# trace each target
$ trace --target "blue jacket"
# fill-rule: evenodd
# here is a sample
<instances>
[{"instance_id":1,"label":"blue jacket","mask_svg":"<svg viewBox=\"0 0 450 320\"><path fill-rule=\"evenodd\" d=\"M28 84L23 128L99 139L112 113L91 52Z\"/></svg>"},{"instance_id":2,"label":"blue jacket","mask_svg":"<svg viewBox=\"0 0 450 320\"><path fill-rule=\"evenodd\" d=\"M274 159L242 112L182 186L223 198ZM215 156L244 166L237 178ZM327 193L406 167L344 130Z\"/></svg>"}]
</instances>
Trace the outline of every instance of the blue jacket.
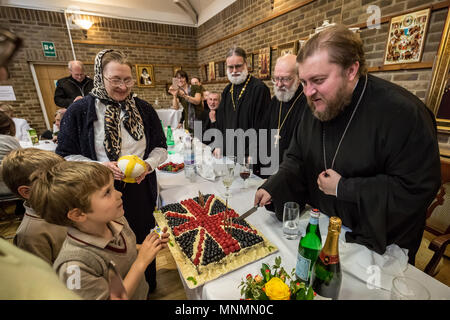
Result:
<instances>
[{"instance_id":1,"label":"blue jacket","mask_svg":"<svg viewBox=\"0 0 450 320\"><path fill-rule=\"evenodd\" d=\"M80 154L93 160L97 160L94 143L94 123L97 119L95 107L95 97L88 95L74 103L68 108L61 122L60 131L58 134L58 144L56 149L56 153L63 157ZM136 105L143 120L146 140L146 147L144 155L144 159L148 157L151 151L156 147L167 148L166 140L159 117L153 107L142 99L135 98ZM156 200L156 173L154 171L145 178L151 184L149 185Z\"/></svg>"}]
</instances>

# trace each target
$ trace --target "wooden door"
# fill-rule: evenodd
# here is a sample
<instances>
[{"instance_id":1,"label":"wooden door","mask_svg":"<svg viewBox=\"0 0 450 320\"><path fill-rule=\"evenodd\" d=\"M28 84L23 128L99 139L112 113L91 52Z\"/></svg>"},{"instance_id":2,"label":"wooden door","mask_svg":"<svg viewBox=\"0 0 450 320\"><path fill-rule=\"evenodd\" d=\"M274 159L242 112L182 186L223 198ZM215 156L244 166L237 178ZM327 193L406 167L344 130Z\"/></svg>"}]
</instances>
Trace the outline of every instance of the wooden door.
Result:
<instances>
[{"instance_id":1,"label":"wooden door","mask_svg":"<svg viewBox=\"0 0 450 320\"><path fill-rule=\"evenodd\" d=\"M70 75L68 70L67 65L45 65L35 64L34 67L39 87L45 107L46 112L49 125L50 123L50 130L52 130L52 125L54 121L54 116L56 111L59 107L54 103L54 94L57 80Z\"/></svg>"}]
</instances>

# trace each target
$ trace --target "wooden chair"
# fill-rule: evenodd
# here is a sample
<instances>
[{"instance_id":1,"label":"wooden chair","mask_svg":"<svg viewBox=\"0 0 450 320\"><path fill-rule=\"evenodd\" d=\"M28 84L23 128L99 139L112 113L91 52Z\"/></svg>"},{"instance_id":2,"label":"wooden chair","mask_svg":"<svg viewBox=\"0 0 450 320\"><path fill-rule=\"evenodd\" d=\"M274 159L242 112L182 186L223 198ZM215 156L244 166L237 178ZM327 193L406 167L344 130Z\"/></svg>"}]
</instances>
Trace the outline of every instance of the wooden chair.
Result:
<instances>
[{"instance_id":1,"label":"wooden chair","mask_svg":"<svg viewBox=\"0 0 450 320\"><path fill-rule=\"evenodd\" d=\"M435 276L435 270L444 254L447 246L450 242L450 159L441 158L441 174L442 184L436 197L428 209L425 229L436 236L429 245L430 250L434 251L434 254L430 261L425 268L424 272L432 276Z\"/></svg>"}]
</instances>

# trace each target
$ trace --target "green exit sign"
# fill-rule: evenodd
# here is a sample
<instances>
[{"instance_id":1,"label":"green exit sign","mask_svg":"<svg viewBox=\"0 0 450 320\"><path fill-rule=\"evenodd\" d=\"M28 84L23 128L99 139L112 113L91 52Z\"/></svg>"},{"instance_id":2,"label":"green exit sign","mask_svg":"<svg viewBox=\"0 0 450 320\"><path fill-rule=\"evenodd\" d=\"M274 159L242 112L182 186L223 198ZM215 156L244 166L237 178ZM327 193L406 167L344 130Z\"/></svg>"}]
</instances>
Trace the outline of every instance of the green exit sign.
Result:
<instances>
[{"instance_id":1,"label":"green exit sign","mask_svg":"<svg viewBox=\"0 0 450 320\"><path fill-rule=\"evenodd\" d=\"M55 46L53 42L47 42L41 41L45 57L56 57L56 50Z\"/></svg>"}]
</instances>

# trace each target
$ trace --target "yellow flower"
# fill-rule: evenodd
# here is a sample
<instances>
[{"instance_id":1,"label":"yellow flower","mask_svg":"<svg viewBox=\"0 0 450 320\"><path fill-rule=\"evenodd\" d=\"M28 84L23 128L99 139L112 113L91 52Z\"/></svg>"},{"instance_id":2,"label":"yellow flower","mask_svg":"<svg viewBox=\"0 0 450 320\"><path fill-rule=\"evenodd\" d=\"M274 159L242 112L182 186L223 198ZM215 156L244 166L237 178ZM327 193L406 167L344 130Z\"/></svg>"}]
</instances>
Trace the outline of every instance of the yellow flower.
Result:
<instances>
[{"instance_id":1,"label":"yellow flower","mask_svg":"<svg viewBox=\"0 0 450 320\"><path fill-rule=\"evenodd\" d=\"M290 292L289 288L281 279L277 277L273 277L272 279L265 284L265 291L270 300L289 300L290 298Z\"/></svg>"},{"instance_id":2,"label":"yellow flower","mask_svg":"<svg viewBox=\"0 0 450 320\"><path fill-rule=\"evenodd\" d=\"M263 279L260 275L256 275L254 278L255 282L258 283L262 281Z\"/></svg>"}]
</instances>

